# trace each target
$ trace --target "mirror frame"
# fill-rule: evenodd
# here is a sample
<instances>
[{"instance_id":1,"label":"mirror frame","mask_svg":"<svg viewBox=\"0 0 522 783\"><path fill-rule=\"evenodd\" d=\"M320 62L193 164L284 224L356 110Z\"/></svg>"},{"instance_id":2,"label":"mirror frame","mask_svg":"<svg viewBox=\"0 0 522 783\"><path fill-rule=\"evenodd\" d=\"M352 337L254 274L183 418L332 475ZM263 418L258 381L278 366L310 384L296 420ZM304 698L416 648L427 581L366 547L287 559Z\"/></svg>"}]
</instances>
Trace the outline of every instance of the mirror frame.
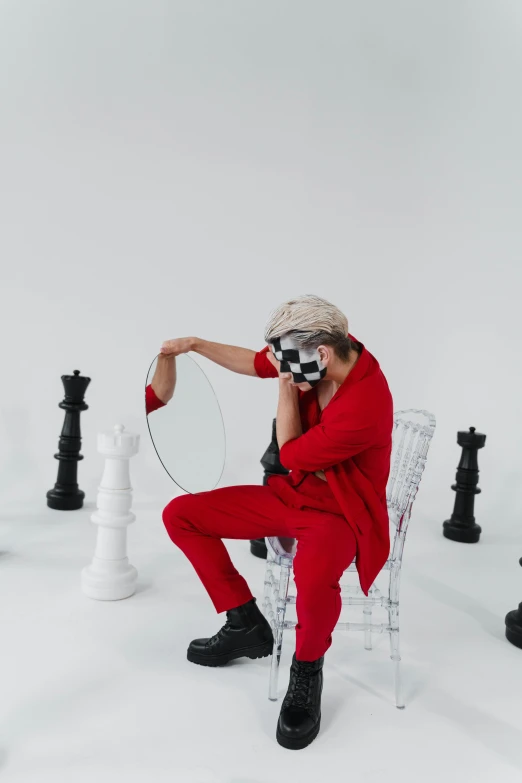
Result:
<instances>
[{"instance_id":1,"label":"mirror frame","mask_svg":"<svg viewBox=\"0 0 522 783\"><path fill-rule=\"evenodd\" d=\"M204 371L198 363L187 353L183 354L179 354L179 356L185 356L196 365L205 379L213 394L215 399L220 416L222 426L224 443L224 452L221 470L218 478L212 489L206 490L200 490L197 492L191 491L183 487L171 474L165 465L157 449L149 423L149 415L146 410L146 403L145 406L145 415L150 438L157 456L163 468L171 480L184 492L188 494L198 494L201 492L212 491L217 488L224 472L226 460L226 434L224 418L219 401L213 387ZM146 394L146 389L149 384L149 376L153 365L161 354L157 354L152 361L149 366L146 376L144 391Z\"/></svg>"}]
</instances>

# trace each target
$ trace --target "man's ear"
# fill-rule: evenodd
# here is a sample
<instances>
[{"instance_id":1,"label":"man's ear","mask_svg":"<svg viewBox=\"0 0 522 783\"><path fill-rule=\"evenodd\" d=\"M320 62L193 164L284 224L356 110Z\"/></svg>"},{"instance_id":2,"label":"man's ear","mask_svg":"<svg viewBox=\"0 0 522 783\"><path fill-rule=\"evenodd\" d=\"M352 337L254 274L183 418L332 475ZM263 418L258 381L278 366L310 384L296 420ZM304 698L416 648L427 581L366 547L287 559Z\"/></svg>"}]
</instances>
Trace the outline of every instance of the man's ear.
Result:
<instances>
[{"instance_id":1,"label":"man's ear","mask_svg":"<svg viewBox=\"0 0 522 783\"><path fill-rule=\"evenodd\" d=\"M331 358L332 349L327 346L321 345L317 347L320 357L322 363L326 366Z\"/></svg>"}]
</instances>

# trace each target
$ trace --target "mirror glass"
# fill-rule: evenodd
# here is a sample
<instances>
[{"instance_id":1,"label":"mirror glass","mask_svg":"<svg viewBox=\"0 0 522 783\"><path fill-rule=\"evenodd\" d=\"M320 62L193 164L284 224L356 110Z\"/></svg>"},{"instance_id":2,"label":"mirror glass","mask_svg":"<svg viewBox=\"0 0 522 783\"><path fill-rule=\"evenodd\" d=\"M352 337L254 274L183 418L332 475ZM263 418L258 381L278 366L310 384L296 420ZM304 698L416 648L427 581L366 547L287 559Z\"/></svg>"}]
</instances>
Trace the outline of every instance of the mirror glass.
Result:
<instances>
[{"instance_id":1,"label":"mirror glass","mask_svg":"<svg viewBox=\"0 0 522 783\"><path fill-rule=\"evenodd\" d=\"M223 420L218 401L210 383L200 366L187 353L174 357L155 356L147 374L146 387L154 382L154 389L161 389L158 397L164 400L173 389L172 396L164 406L147 412L147 424L154 447L161 463L174 482L186 492L195 493L215 489L221 477L225 461L225 433Z\"/></svg>"}]
</instances>

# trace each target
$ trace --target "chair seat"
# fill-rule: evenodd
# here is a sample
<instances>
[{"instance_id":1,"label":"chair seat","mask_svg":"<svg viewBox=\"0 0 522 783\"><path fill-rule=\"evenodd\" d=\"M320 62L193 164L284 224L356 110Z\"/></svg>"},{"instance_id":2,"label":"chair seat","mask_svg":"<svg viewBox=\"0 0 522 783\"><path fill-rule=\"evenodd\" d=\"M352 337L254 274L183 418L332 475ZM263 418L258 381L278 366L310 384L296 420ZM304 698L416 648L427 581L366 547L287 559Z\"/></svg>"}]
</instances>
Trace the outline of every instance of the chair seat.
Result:
<instances>
[{"instance_id":1,"label":"chair seat","mask_svg":"<svg viewBox=\"0 0 522 783\"><path fill-rule=\"evenodd\" d=\"M296 546L292 546L292 551L287 551L280 538L275 537L265 539L268 553L268 560L273 562L277 565L281 565L285 564L291 565L296 553ZM344 572L354 572L357 570L356 563L357 557ZM390 570L390 566L393 561L391 557L389 557L381 570ZM283 539L285 546L288 539Z\"/></svg>"}]
</instances>

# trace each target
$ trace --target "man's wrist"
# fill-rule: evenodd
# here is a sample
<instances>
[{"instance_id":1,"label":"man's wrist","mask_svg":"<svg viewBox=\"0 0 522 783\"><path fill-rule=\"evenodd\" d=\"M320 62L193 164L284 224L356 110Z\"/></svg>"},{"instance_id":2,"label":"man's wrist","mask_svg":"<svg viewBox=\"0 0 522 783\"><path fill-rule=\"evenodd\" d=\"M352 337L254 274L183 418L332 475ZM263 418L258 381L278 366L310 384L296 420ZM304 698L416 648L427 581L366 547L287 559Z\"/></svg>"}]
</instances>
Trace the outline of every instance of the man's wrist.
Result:
<instances>
[{"instance_id":1,"label":"man's wrist","mask_svg":"<svg viewBox=\"0 0 522 783\"><path fill-rule=\"evenodd\" d=\"M291 385L289 381L286 379L279 377L279 390L280 394L286 394L290 398L297 398L297 394L298 390L297 387Z\"/></svg>"},{"instance_id":2,"label":"man's wrist","mask_svg":"<svg viewBox=\"0 0 522 783\"><path fill-rule=\"evenodd\" d=\"M200 338L194 337L190 337L188 343L189 343L188 347L188 351L190 351L198 353L200 349L203 342Z\"/></svg>"}]
</instances>

